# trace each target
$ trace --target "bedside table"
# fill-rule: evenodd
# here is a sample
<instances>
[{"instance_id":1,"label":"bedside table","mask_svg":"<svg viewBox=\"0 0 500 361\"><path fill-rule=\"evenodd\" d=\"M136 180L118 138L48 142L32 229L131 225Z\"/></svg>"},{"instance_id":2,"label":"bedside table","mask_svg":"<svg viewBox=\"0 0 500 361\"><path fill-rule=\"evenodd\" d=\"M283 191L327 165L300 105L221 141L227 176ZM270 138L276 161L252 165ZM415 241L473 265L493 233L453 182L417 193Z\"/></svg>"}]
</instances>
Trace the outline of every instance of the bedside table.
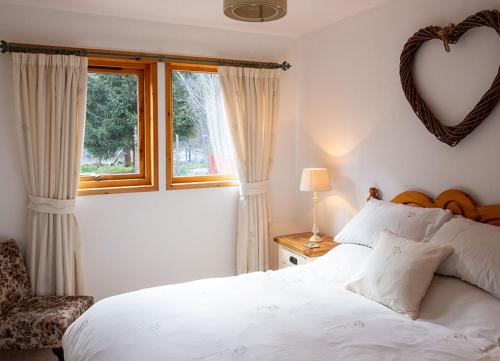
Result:
<instances>
[{"instance_id":1,"label":"bedside table","mask_svg":"<svg viewBox=\"0 0 500 361\"><path fill-rule=\"evenodd\" d=\"M277 236L273 239L279 246L279 269L296 265L300 265L312 262L338 245L330 236L325 237L322 241L316 243L321 247L309 249L304 245L311 242L308 241L312 234L311 232L301 233ZM319 234L322 238L325 235Z\"/></svg>"}]
</instances>

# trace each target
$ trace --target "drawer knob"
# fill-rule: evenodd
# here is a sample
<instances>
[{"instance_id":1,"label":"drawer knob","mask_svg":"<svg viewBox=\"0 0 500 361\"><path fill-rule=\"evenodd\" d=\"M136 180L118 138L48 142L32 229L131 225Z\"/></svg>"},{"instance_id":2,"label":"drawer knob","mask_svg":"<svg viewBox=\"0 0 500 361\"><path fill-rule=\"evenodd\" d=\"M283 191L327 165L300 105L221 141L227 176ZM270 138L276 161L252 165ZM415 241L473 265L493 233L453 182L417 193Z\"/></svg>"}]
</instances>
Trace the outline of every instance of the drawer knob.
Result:
<instances>
[{"instance_id":1,"label":"drawer knob","mask_svg":"<svg viewBox=\"0 0 500 361\"><path fill-rule=\"evenodd\" d=\"M298 263L297 259L295 257L291 256L289 258L289 262L295 265L299 264Z\"/></svg>"}]
</instances>

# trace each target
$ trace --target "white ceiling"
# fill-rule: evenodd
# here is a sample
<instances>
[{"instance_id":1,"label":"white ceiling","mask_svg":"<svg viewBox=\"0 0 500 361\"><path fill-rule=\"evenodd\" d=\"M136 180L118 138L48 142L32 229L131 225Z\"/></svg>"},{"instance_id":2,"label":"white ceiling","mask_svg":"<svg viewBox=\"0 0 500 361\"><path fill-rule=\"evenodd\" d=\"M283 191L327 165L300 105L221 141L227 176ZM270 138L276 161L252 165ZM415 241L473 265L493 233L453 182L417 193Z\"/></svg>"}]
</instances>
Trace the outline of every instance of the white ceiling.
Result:
<instances>
[{"instance_id":1,"label":"white ceiling","mask_svg":"<svg viewBox=\"0 0 500 361\"><path fill-rule=\"evenodd\" d=\"M288 13L286 17L277 21L266 23L248 23L238 22L225 17L222 11L223 0L0 0L0 3L69 11L148 20L170 23L190 25L250 32L266 33L292 37L297 37L304 34L383 3L390 0L288 0Z\"/></svg>"}]
</instances>

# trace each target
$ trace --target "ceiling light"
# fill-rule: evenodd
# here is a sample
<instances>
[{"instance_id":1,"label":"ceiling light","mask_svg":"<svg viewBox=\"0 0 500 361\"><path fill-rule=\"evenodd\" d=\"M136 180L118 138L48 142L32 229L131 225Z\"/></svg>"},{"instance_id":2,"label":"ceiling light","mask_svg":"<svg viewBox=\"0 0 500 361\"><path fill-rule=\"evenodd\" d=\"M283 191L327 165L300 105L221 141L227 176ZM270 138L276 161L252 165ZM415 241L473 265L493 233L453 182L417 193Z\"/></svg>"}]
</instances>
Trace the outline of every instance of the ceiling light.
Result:
<instances>
[{"instance_id":1,"label":"ceiling light","mask_svg":"<svg viewBox=\"0 0 500 361\"><path fill-rule=\"evenodd\" d=\"M287 12L287 0L224 0L224 12L226 16L239 21L256 22L264 22L277 20L285 16Z\"/></svg>"}]
</instances>

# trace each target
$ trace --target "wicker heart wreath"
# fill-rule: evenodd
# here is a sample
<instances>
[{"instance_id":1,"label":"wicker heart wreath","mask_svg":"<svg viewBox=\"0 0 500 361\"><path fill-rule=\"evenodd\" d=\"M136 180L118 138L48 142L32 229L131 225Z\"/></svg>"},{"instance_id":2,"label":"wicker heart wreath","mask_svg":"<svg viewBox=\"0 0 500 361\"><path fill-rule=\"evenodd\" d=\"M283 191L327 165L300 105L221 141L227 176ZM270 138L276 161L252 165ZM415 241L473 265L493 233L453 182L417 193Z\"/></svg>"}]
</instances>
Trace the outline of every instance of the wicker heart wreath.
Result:
<instances>
[{"instance_id":1,"label":"wicker heart wreath","mask_svg":"<svg viewBox=\"0 0 500 361\"><path fill-rule=\"evenodd\" d=\"M485 120L500 100L500 67L490 87L475 106L460 123L455 126L445 126L439 121L419 94L414 83L413 70L413 62L416 54L423 43L433 39L438 39L442 41L447 52L451 51L448 44L456 44L463 34L473 28L485 26L493 28L500 37L500 13L495 10L491 11L485 10L469 17L457 25L451 24L445 27L429 26L418 31L405 43L400 59L400 77L405 96L416 114L428 130L442 142L454 147Z\"/></svg>"}]
</instances>

